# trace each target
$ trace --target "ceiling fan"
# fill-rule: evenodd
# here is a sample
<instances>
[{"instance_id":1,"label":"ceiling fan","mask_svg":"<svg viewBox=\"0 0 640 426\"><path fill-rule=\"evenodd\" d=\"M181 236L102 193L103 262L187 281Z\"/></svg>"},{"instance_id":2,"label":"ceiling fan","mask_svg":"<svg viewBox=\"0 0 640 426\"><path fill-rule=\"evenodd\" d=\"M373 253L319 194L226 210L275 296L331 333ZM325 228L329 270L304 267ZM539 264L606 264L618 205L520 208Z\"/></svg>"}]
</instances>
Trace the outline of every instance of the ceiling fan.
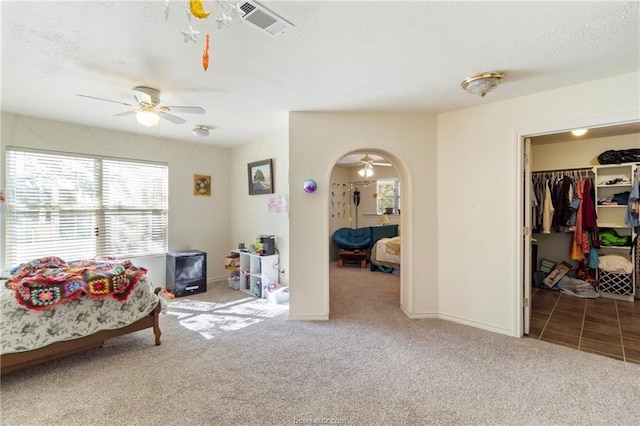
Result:
<instances>
[{"instance_id":1,"label":"ceiling fan","mask_svg":"<svg viewBox=\"0 0 640 426\"><path fill-rule=\"evenodd\" d=\"M365 166L368 164L371 164L371 166L392 166L392 164L387 162L380 162L371 157L367 154L365 154L365 156L360 159L360 163ZM383 159L382 157L379 158Z\"/></svg>"},{"instance_id":2,"label":"ceiling fan","mask_svg":"<svg viewBox=\"0 0 640 426\"><path fill-rule=\"evenodd\" d=\"M173 112L199 114L204 114L205 110L201 107L191 106L160 106L160 91L156 89L144 86L138 86L133 88L134 98L137 104L128 103L81 94L75 94L78 96L105 101L116 103L135 108L131 110L126 111L113 115L116 116L125 116L135 114L139 123L149 127L157 125L160 117L176 124L183 124L186 120L171 113Z\"/></svg>"}]
</instances>

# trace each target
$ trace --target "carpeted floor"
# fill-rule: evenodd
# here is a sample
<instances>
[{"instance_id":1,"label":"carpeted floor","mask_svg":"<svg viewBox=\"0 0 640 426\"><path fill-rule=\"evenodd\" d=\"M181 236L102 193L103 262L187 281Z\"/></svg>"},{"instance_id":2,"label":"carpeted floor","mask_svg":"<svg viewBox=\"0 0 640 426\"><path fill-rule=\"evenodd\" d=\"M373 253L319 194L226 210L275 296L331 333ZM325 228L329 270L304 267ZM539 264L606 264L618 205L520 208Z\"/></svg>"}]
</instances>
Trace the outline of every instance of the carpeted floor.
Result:
<instances>
[{"instance_id":1,"label":"carpeted floor","mask_svg":"<svg viewBox=\"0 0 640 426\"><path fill-rule=\"evenodd\" d=\"M399 277L349 266L339 269L331 264L331 319L325 322L299 322L286 320L286 308L264 303L232 290L222 283L197 296L175 299L161 320L163 345L155 348L150 330L112 340L102 348L3 377L1 383L2 425L241 425L245 424L476 425L568 424L637 425L640 418L640 365L626 363L532 339L517 339L441 320L409 320L399 309Z\"/></svg>"}]
</instances>

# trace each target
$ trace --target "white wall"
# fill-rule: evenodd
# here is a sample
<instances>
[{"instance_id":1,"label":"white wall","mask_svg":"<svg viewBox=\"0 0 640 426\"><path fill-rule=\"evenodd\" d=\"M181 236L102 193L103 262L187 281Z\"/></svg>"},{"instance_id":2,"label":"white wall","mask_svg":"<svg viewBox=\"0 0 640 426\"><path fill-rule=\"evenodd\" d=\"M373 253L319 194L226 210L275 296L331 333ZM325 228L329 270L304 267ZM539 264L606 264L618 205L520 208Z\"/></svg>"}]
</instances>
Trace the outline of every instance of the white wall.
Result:
<instances>
[{"instance_id":1,"label":"white wall","mask_svg":"<svg viewBox=\"0 0 640 426\"><path fill-rule=\"evenodd\" d=\"M289 216L288 209L283 213L269 213L268 206L268 200L284 196L288 208L289 184L288 177L289 165L288 137L285 130L284 134L271 140L267 140L244 145L231 150L229 173L230 173L230 203L219 208L232 211L231 224L231 244L227 249L237 248L237 243L244 242L247 247L255 242L259 235L275 235L280 262L279 269L285 271L279 276L281 285L289 285ZM273 159L274 194L248 195L248 174L247 169L248 163L270 159Z\"/></svg>"},{"instance_id":2,"label":"white wall","mask_svg":"<svg viewBox=\"0 0 640 426\"><path fill-rule=\"evenodd\" d=\"M230 242L230 212L228 207L230 194L229 166L230 150L205 145L131 134L35 118L1 113L0 188L4 187L5 146L16 146L74 153L81 153L164 162L169 164L169 226L168 249L172 251L190 249L197 249L207 252L208 262L207 279L212 280L225 277L229 274L224 269L221 259L227 254ZM147 268L149 277L157 286L165 287L165 256L152 257L131 259L137 264ZM208 197L193 195L193 174L212 175L212 195ZM5 250L0 250L2 257Z\"/></svg>"},{"instance_id":3,"label":"white wall","mask_svg":"<svg viewBox=\"0 0 640 426\"><path fill-rule=\"evenodd\" d=\"M350 186L349 168L337 166L333 168L330 178L330 186L329 199L330 203L329 216L329 232L326 238L329 240L330 253L329 256L331 260L337 260L337 256L339 248L331 239L336 230L343 227L355 227L355 205L352 200L352 194Z\"/></svg>"},{"instance_id":4,"label":"white wall","mask_svg":"<svg viewBox=\"0 0 640 426\"><path fill-rule=\"evenodd\" d=\"M536 143L535 138L532 138L531 149L531 167L532 171L541 170L549 170L567 168L577 168L599 164L597 157L603 152L607 150L617 150L635 148L640 147L640 135L636 133L612 137L569 140L555 143Z\"/></svg>"},{"instance_id":5,"label":"white wall","mask_svg":"<svg viewBox=\"0 0 640 426\"><path fill-rule=\"evenodd\" d=\"M290 262L291 266L290 319L326 319L329 315L329 250L328 246L330 174L336 162L346 153L364 148L369 152L381 154L397 167L403 185L403 208L401 217L403 233L402 248L401 307L408 315L416 317L434 315L437 311L438 290L437 285L437 248L438 230L436 201L436 116L421 114L291 112L289 117L290 201ZM312 194L305 193L300 186L307 177L318 181L318 190Z\"/></svg>"},{"instance_id":6,"label":"white wall","mask_svg":"<svg viewBox=\"0 0 640 426\"><path fill-rule=\"evenodd\" d=\"M438 248L439 292L440 317L511 335L519 335L521 318L516 308L522 295L520 266L521 262L521 160L522 148L517 136L539 134L621 120L638 119L640 107L639 86L640 76L638 72L613 78L591 82L505 101L488 104L438 115L437 157L438 167L437 203L439 228ZM488 103L492 97L490 93L485 99Z\"/></svg>"}]
</instances>

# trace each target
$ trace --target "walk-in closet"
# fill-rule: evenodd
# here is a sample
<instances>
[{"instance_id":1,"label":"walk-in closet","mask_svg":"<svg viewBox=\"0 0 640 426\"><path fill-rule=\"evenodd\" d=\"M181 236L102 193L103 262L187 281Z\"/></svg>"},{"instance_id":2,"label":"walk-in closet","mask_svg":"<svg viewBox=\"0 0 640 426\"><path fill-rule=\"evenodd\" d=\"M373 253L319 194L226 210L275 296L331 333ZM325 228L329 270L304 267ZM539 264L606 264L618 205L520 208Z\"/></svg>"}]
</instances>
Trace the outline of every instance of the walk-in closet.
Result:
<instances>
[{"instance_id":1,"label":"walk-in closet","mask_svg":"<svg viewBox=\"0 0 640 426\"><path fill-rule=\"evenodd\" d=\"M602 164L597 157L606 152L640 148L640 123L629 124L592 129L578 137L569 132L528 138L530 173L525 174L525 210L528 214L531 296L528 323L525 329L530 337L628 362L640 363L640 246L638 219L640 174L640 161L624 162L620 164Z\"/></svg>"}]
</instances>

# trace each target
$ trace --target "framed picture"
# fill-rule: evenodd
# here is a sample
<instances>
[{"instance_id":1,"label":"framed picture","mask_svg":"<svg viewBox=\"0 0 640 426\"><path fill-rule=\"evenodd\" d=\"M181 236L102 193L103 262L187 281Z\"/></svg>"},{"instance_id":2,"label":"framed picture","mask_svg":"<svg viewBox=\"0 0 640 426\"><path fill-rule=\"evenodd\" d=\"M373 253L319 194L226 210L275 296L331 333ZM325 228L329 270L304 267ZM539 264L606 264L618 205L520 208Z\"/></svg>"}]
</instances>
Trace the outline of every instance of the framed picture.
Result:
<instances>
[{"instance_id":1,"label":"framed picture","mask_svg":"<svg viewBox=\"0 0 640 426\"><path fill-rule=\"evenodd\" d=\"M269 194L274 193L273 178L272 159L265 160L251 163L248 164L248 181L249 195L264 194Z\"/></svg>"},{"instance_id":2,"label":"framed picture","mask_svg":"<svg viewBox=\"0 0 640 426\"><path fill-rule=\"evenodd\" d=\"M207 175L194 175L194 195L211 196L211 176Z\"/></svg>"}]
</instances>

